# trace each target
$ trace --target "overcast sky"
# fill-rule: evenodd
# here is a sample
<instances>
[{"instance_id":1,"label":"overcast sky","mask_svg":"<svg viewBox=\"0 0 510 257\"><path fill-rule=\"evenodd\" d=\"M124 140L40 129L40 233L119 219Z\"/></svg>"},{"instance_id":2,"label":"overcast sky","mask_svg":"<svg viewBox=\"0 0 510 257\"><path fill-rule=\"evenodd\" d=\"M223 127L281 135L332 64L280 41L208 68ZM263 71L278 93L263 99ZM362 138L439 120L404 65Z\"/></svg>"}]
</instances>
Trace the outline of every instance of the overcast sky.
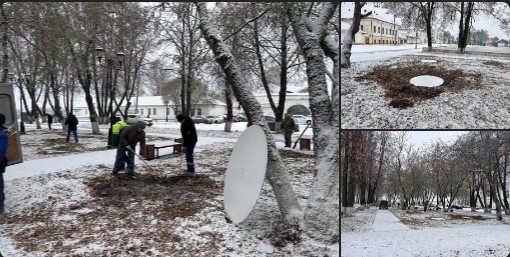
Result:
<instances>
[{"instance_id":1,"label":"overcast sky","mask_svg":"<svg viewBox=\"0 0 510 257\"><path fill-rule=\"evenodd\" d=\"M430 144L435 142L440 139L444 142L454 142L460 134L461 135L467 133L467 131L409 131L409 143L413 144L416 147L420 147L426 144Z\"/></svg>"},{"instance_id":2,"label":"overcast sky","mask_svg":"<svg viewBox=\"0 0 510 257\"><path fill-rule=\"evenodd\" d=\"M504 31L500 29L498 22L494 18L487 16L482 17L477 17L473 24L474 29L477 30L482 29L488 31L490 37L496 37L506 39L510 38L510 36L506 35ZM393 16L389 14L386 14L387 10L383 8L378 8L374 7L372 3L368 3L362 8L368 11L375 11L378 17L388 21L393 21ZM353 2L341 2L341 17L353 17L354 4ZM450 28L444 28L457 35L458 31L458 23L452 23ZM401 24L401 20L398 18L396 18L396 24Z\"/></svg>"}]
</instances>

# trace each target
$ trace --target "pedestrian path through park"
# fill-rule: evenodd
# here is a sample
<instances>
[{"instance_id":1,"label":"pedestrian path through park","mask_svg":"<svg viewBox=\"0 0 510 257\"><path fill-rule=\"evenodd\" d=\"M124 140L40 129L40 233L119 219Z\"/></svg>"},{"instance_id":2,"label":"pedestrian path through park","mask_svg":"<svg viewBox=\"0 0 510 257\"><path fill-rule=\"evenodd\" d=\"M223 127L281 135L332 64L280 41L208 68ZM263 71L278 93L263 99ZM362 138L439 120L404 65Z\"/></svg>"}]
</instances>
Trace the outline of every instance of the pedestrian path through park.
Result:
<instances>
[{"instance_id":1,"label":"pedestrian path through park","mask_svg":"<svg viewBox=\"0 0 510 257\"><path fill-rule=\"evenodd\" d=\"M388 256L403 257L414 257L418 256L431 257L441 256L445 257L456 256L483 256L506 257L510 255L510 225L503 224L491 225L485 225L479 224L445 227L425 227L417 229L411 229L399 221L399 220L391 211L385 210L378 210L372 226L372 230L357 232L342 232L340 248L342 257L384 257Z\"/></svg>"},{"instance_id":2,"label":"pedestrian path through park","mask_svg":"<svg viewBox=\"0 0 510 257\"><path fill-rule=\"evenodd\" d=\"M409 228L401 222L400 221L391 211L387 210L378 210L372 227L373 231L398 231L409 230Z\"/></svg>"}]
</instances>

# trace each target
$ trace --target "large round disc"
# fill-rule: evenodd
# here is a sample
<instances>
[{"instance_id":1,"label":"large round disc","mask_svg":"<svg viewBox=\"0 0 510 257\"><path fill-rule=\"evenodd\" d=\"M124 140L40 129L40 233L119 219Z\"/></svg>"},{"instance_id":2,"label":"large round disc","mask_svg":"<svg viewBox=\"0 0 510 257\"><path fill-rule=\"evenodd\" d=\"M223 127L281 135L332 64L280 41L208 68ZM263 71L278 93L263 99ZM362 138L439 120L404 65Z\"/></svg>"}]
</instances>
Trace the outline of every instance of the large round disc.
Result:
<instances>
[{"instance_id":1,"label":"large round disc","mask_svg":"<svg viewBox=\"0 0 510 257\"><path fill-rule=\"evenodd\" d=\"M234 224L240 223L248 216L255 204L259 196L263 181L265 176L267 163L267 142L266 137L262 129L256 125L252 125L243 132L237 142L231 154L227 168L224 185L224 201L225 211Z\"/></svg>"},{"instance_id":2,"label":"large round disc","mask_svg":"<svg viewBox=\"0 0 510 257\"><path fill-rule=\"evenodd\" d=\"M410 83L416 85L414 86L431 87L436 87L442 85L444 82L444 80L436 76L424 75L420 76L418 76L411 79L410 82Z\"/></svg>"}]
</instances>

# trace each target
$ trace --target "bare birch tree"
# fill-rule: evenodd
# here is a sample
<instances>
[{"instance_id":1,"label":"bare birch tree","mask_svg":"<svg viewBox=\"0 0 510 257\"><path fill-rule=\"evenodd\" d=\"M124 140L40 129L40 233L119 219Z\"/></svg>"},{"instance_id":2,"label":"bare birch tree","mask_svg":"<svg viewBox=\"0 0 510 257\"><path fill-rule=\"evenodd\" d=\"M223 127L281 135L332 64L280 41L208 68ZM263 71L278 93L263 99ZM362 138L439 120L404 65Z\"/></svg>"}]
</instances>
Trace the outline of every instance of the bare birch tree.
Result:
<instances>
[{"instance_id":1,"label":"bare birch tree","mask_svg":"<svg viewBox=\"0 0 510 257\"><path fill-rule=\"evenodd\" d=\"M305 224L305 230L314 237L327 240L339 240L339 165L339 93L337 88L331 100L327 91L326 76L327 72L324 62L324 53L321 44L326 34L326 26L337 8L338 3L325 3L322 7L321 16L315 20L311 29L309 29L307 16L303 17L302 13L297 4L286 3L287 13L307 63L307 73L309 80L310 105L314 116L314 130L316 142L316 174L304 216ZM292 187L289 182L288 174L282 162L267 123L263 117L261 107L254 97L253 93L246 89L244 78L240 75L238 66L228 47L224 42L209 15L205 3L197 3L200 20L200 27L204 36L213 52L217 61L223 69L237 99L248 113L252 123L262 127L268 140L268 165L266 177L273 188L281 213L285 220L291 221L295 217L299 218L302 212Z\"/></svg>"}]
</instances>

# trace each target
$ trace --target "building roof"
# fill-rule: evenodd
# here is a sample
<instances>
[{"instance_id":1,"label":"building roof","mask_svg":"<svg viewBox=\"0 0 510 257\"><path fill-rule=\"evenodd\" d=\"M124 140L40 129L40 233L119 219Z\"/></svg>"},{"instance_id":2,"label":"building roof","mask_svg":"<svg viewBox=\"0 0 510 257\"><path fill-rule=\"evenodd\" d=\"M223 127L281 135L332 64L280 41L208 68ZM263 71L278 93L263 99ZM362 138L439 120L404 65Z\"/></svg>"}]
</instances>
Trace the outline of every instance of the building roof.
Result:
<instances>
[{"instance_id":1,"label":"building roof","mask_svg":"<svg viewBox=\"0 0 510 257\"><path fill-rule=\"evenodd\" d=\"M391 20L385 19L373 14L370 15L362 18L362 20L365 19L372 19L377 20L388 23L392 24L394 23L393 20ZM347 17L342 17L342 20L351 20L354 18L351 16ZM396 26L400 26L402 25L396 24L396 21L395 24Z\"/></svg>"}]
</instances>

